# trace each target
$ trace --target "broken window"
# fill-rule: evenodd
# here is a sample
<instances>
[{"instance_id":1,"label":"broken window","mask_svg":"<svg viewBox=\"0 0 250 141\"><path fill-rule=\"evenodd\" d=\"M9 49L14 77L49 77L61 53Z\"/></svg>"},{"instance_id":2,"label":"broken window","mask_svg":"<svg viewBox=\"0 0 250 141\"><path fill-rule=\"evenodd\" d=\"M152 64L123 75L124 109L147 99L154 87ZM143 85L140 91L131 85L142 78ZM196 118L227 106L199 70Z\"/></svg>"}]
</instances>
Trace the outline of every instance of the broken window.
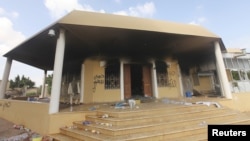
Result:
<instances>
[{"instance_id":1,"label":"broken window","mask_svg":"<svg viewBox=\"0 0 250 141\"><path fill-rule=\"evenodd\" d=\"M238 71L236 71L232 70L231 73L234 80L240 80L240 76Z\"/></svg>"},{"instance_id":2,"label":"broken window","mask_svg":"<svg viewBox=\"0 0 250 141\"><path fill-rule=\"evenodd\" d=\"M157 81L158 87L164 87L168 86L168 77L167 68L167 64L165 62L161 61L156 61L155 65L156 65Z\"/></svg>"},{"instance_id":3,"label":"broken window","mask_svg":"<svg viewBox=\"0 0 250 141\"><path fill-rule=\"evenodd\" d=\"M120 63L117 61L109 61L107 64L107 65L105 69L105 89L119 89L120 87Z\"/></svg>"},{"instance_id":4,"label":"broken window","mask_svg":"<svg viewBox=\"0 0 250 141\"><path fill-rule=\"evenodd\" d=\"M249 81L250 79L250 71L247 71L247 77Z\"/></svg>"}]
</instances>

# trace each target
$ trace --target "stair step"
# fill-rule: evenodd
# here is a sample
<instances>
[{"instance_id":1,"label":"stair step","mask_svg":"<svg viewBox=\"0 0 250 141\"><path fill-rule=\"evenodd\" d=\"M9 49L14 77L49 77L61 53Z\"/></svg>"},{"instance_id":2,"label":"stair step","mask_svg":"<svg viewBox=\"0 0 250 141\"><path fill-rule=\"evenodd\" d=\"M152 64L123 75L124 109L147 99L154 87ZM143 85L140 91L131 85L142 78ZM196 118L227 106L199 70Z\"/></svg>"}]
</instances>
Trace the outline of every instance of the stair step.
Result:
<instances>
[{"instance_id":1,"label":"stair step","mask_svg":"<svg viewBox=\"0 0 250 141\"><path fill-rule=\"evenodd\" d=\"M194 134L182 137L172 138L169 140L174 141L196 141L207 140L207 134L205 133L201 133L197 134Z\"/></svg>"},{"instance_id":2,"label":"stair step","mask_svg":"<svg viewBox=\"0 0 250 141\"><path fill-rule=\"evenodd\" d=\"M249 116L243 114L233 110L225 108L217 108L213 106L200 105L196 104L192 105L174 104L161 104L158 106L147 105L143 105L142 108L136 109L116 109L112 108L108 109L101 109L96 111L97 115L90 115L85 117L86 121L90 121L91 124L83 125L83 121L77 121L73 122L73 128L68 128L66 127L60 128L60 134L55 134L51 136L55 139L55 141L94 141L150 141L154 140L163 141L167 140L176 141L207 141L207 126L211 124L220 124L224 125L229 124L249 124L250 120ZM109 114L109 118L101 118L105 114ZM100 123L107 124L112 124L112 126L101 125Z\"/></svg>"},{"instance_id":3,"label":"stair step","mask_svg":"<svg viewBox=\"0 0 250 141\"><path fill-rule=\"evenodd\" d=\"M85 141L83 140L74 138L70 136L69 136L59 133L55 134L50 135L50 137L53 138L53 141Z\"/></svg>"},{"instance_id":4,"label":"stair step","mask_svg":"<svg viewBox=\"0 0 250 141\"><path fill-rule=\"evenodd\" d=\"M198 111L206 109L216 109L216 108L212 106L200 105L182 105L168 104L163 105L165 106L161 106L157 108L150 108L150 107L147 109L132 109L113 109L97 111L97 115L98 117L102 117L105 114L109 115L109 117L118 118L137 117L140 116L155 115L165 113L177 113L193 111Z\"/></svg>"},{"instance_id":5,"label":"stair step","mask_svg":"<svg viewBox=\"0 0 250 141\"><path fill-rule=\"evenodd\" d=\"M86 140L91 141L126 141L133 140L133 141L137 140L146 141L158 140L165 139L178 138L176 137L188 136L194 134L198 134L205 133L207 130L205 126L199 126L195 125L195 126L184 127L169 131L154 130L154 131L136 134L130 134L119 136L111 136L104 134L95 134L90 132L92 131L87 131L76 129L71 129L63 128L61 129L61 133L66 135L73 136L77 138Z\"/></svg>"},{"instance_id":6,"label":"stair step","mask_svg":"<svg viewBox=\"0 0 250 141\"><path fill-rule=\"evenodd\" d=\"M143 124L140 125L136 124L132 126L127 126L107 127L94 124L91 124L87 126L84 126L80 123L82 122L74 122L74 125L81 129L94 130L98 131L101 133L109 135L120 135L137 133L149 131L153 130L170 129L186 126L194 125L207 124L207 122L223 121L227 121L229 122L234 121L237 117L237 115L235 114L225 114L227 115L211 116L201 118L197 118L185 120L181 120L169 122L157 122L153 123ZM202 122L207 121L204 123Z\"/></svg>"},{"instance_id":7,"label":"stair step","mask_svg":"<svg viewBox=\"0 0 250 141\"><path fill-rule=\"evenodd\" d=\"M113 117L105 118L101 118L97 116L88 116L86 117L86 121L90 121L92 123L99 123L99 124L103 123L107 123L112 125L113 126L122 126L126 125L128 126L136 124L144 124L150 122L167 122L175 120L177 120L190 119L197 116L201 116L203 117L215 114L226 114L230 112L231 114L231 111L230 110L221 108L222 109L208 109L201 111L184 112L180 113L176 112L177 113L163 113L156 115L150 115L152 116L146 115L148 116L132 117L114 118Z\"/></svg>"}]
</instances>

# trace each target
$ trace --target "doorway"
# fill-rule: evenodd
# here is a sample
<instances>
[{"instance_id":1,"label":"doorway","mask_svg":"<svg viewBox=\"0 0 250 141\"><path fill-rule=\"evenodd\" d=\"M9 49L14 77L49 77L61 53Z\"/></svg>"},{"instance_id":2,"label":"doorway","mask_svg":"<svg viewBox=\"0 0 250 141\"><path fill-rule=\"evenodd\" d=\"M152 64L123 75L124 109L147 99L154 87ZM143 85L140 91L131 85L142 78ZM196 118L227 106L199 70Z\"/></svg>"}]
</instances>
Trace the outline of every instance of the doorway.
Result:
<instances>
[{"instance_id":1,"label":"doorway","mask_svg":"<svg viewBox=\"0 0 250 141\"><path fill-rule=\"evenodd\" d=\"M151 66L148 64L124 64L124 98L127 99L131 98L132 96L133 98L140 97L145 97L152 96L151 71Z\"/></svg>"},{"instance_id":2,"label":"doorway","mask_svg":"<svg viewBox=\"0 0 250 141\"><path fill-rule=\"evenodd\" d=\"M135 97L144 96L143 85L142 67L142 65L138 64L131 64L131 70L130 68L131 74L131 93L132 97Z\"/></svg>"}]
</instances>

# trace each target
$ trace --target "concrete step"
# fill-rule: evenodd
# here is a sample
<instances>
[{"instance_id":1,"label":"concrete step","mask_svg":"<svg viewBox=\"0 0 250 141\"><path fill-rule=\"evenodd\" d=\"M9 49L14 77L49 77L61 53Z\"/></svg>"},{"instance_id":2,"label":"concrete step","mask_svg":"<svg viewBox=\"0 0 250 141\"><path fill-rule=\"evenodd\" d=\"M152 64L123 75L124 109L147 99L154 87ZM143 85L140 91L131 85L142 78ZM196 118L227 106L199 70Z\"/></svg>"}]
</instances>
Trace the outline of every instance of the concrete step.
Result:
<instances>
[{"instance_id":1,"label":"concrete step","mask_svg":"<svg viewBox=\"0 0 250 141\"><path fill-rule=\"evenodd\" d=\"M160 130L171 129L186 126L194 125L198 125L207 124L207 121L211 122L214 121L229 121L227 122L234 121L236 118L237 120L237 114L223 114L225 115L214 116L212 115L204 117L198 117L190 119L185 119L173 121L165 122L155 122L143 124L136 124L129 126L123 126L109 127L93 124L91 124L87 126L82 125L82 123L80 122L74 122L74 125L80 129L86 129L90 131L92 130L99 131L100 133L109 135L114 136L129 134L137 133L146 132L154 130Z\"/></svg>"},{"instance_id":2,"label":"concrete step","mask_svg":"<svg viewBox=\"0 0 250 141\"><path fill-rule=\"evenodd\" d=\"M61 133L56 133L58 134L52 134L48 136L51 138L53 138L53 141L83 141L85 140L79 139L77 139L70 136L65 135Z\"/></svg>"},{"instance_id":3,"label":"concrete step","mask_svg":"<svg viewBox=\"0 0 250 141\"><path fill-rule=\"evenodd\" d=\"M86 121L90 121L92 123L87 125L83 125L83 121L79 121L73 122L73 128L68 128L64 127L60 129L60 134L55 134L55 141L67 141L71 140L80 141L136 141L163 141L167 140L176 141L199 141L207 141L207 125L212 124L250 124L250 117L233 110L225 108L217 108L213 106L197 105L164 104L158 107L150 107L150 106L139 109L114 109L112 108L108 110L104 109L97 111L97 115L86 116ZM102 114L107 114L110 116L107 118L102 118ZM100 123L107 124L105 123L112 124L112 126L101 125Z\"/></svg>"},{"instance_id":4,"label":"concrete step","mask_svg":"<svg viewBox=\"0 0 250 141\"><path fill-rule=\"evenodd\" d=\"M163 106L156 108L151 108L149 107L148 109L142 108L144 109L113 109L96 111L98 117L102 117L105 113L106 114L110 117L117 118L136 117L151 115L156 115L164 113L179 113L193 111L198 111L206 109L212 109L216 108L214 106L198 105L181 105L169 104L165 104L165 106Z\"/></svg>"},{"instance_id":5,"label":"concrete step","mask_svg":"<svg viewBox=\"0 0 250 141\"><path fill-rule=\"evenodd\" d=\"M227 109L222 108L218 109L213 109L207 108L209 109L205 109L196 111L197 110L192 111L180 112L171 113L163 112L156 115L147 115L135 117L134 116L130 117L117 118L111 117L105 118L101 118L98 116L88 116L86 117L86 121L90 121L91 123L100 124L108 124L114 126L123 126L128 125L126 126L135 125L156 122L167 122L175 120L179 120L193 118L197 116L202 116L204 117L215 114L222 114L231 113L231 111Z\"/></svg>"}]
</instances>

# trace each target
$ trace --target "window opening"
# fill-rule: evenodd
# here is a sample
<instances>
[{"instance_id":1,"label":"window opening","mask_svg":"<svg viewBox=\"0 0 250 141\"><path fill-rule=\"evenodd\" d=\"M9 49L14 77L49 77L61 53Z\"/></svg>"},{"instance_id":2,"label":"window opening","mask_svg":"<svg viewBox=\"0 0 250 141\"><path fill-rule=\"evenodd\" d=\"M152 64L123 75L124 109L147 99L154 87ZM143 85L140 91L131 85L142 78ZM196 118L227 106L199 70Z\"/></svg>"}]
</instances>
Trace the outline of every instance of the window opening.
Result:
<instances>
[{"instance_id":1,"label":"window opening","mask_svg":"<svg viewBox=\"0 0 250 141\"><path fill-rule=\"evenodd\" d=\"M161 61L156 61L155 65L156 64L157 81L158 87L167 87L168 85L168 79L167 64L165 62Z\"/></svg>"},{"instance_id":2,"label":"window opening","mask_svg":"<svg viewBox=\"0 0 250 141\"><path fill-rule=\"evenodd\" d=\"M105 89L119 89L120 87L120 63L117 61L108 61L107 65L105 69Z\"/></svg>"}]
</instances>

